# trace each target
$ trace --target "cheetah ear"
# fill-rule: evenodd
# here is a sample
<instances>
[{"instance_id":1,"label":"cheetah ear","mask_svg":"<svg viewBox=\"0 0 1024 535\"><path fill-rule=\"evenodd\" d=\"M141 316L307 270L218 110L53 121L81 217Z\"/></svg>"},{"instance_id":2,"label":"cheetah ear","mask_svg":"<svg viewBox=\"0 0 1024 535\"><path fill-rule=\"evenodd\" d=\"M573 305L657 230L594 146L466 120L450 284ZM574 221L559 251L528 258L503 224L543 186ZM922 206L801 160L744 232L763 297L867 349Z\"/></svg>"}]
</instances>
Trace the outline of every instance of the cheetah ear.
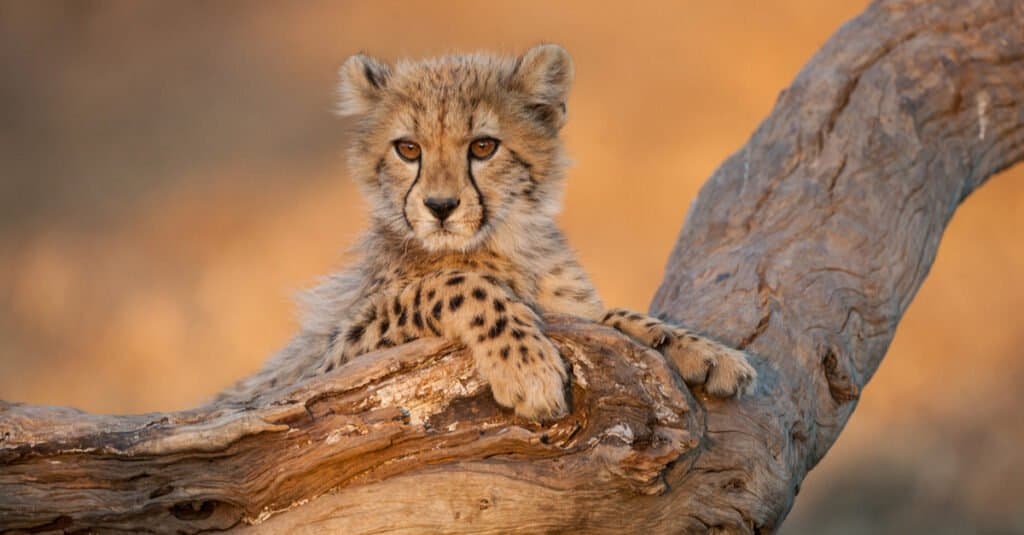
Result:
<instances>
[{"instance_id":1,"label":"cheetah ear","mask_svg":"<svg viewBox=\"0 0 1024 535\"><path fill-rule=\"evenodd\" d=\"M517 59L515 70L512 76L512 87L524 93L529 100L528 111L537 120L556 129L564 125L566 114L566 102L574 74L573 62L568 52L557 44L541 44L530 49Z\"/></svg>"},{"instance_id":2,"label":"cheetah ear","mask_svg":"<svg viewBox=\"0 0 1024 535\"><path fill-rule=\"evenodd\" d=\"M339 70L340 78L338 112L341 116L358 115L368 112L380 99L390 76L390 69L386 64L364 54L360 53L350 57L344 62Z\"/></svg>"}]
</instances>

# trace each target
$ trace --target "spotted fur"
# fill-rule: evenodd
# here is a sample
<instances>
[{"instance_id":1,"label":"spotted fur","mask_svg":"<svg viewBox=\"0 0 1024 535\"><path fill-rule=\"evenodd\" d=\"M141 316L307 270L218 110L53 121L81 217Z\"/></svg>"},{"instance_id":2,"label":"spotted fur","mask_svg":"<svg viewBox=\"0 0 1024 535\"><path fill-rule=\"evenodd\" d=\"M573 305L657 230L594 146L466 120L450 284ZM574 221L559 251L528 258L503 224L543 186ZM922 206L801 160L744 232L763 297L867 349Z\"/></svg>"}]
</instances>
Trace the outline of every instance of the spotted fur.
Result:
<instances>
[{"instance_id":1,"label":"spotted fur","mask_svg":"<svg viewBox=\"0 0 1024 535\"><path fill-rule=\"evenodd\" d=\"M349 154L350 169L370 203L372 225L357 248L361 258L347 270L330 275L304 296L305 315L300 333L262 372L240 383L226 396L251 396L271 391L270 377L280 386L315 374L331 372L355 356L428 336L444 337L466 345L499 404L514 408L518 415L537 420L557 418L568 410L565 394L567 367L544 332L540 312L549 311L571 314L604 322L673 358L687 382L704 383L709 394L735 396L750 388L756 375L743 353L641 314L618 309L607 312L553 220L562 202L566 157L558 134L566 119L566 100L574 69L568 53L557 45L540 45L515 58L484 54L456 55L419 61L400 61L392 66L360 54L347 60L341 68L340 113L357 117L356 140ZM486 159L473 158L467 147L478 139L497 139L499 147ZM427 207L430 198L452 199L456 207L445 219ZM414 142L422 152L411 161L395 149L398 141Z\"/></svg>"}]
</instances>

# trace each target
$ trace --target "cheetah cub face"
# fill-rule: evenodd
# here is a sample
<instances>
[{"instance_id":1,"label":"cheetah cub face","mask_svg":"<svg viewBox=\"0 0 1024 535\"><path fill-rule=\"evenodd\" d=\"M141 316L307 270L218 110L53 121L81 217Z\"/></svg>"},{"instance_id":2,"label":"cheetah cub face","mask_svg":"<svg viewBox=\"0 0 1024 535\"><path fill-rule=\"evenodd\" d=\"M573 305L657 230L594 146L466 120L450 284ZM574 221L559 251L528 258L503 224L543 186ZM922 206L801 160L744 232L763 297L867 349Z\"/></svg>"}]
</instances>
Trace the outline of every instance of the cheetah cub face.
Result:
<instances>
[{"instance_id":1,"label":"cheetah cub face","mask_svg":"<svg viewBox=\"0 0 1024 535\"><path fill-rule=\"evenodd\" d=\"M358 116L357 138L349 158L351 169L371 204L372 216L382 228L431 252L467 252L488 245L489 241L522 239L522 232L538 219L552 219L559 207L564 159L558 133L565 121L565 103L573 72L570 56L558 45L540 45L517 59L483 54L452 56L389 65L361 54L351 57L341 66L340 114Z\"/></svg>"},{"instance_id":2,"label":"cheetah cub face","mask_svg":"<svg viewBox=\"0 0 1024 535\"><path fill-rule=\"evenodd\" d=\"M276 388L279 379L331 372L354 357L427 336L438 336L463 345L472 355L477 370L498 403L533 421L560 419L570 409L566 386L571 374L556 345L544 332L543 313L574 314L603 323L666 355L689 385L703 384L707 394L723 397L739 396L753 389L756 372L744 353L659 319L624 309L606 311L553 220L562 196L565 161L558 133L566 121L566 99L574 68L566 51L555 45L540 45L515 58L477 53L387 64L361 54L348 59L341 68L340 113L358 118L355 140L349 158L351 170L371 204L372 230L363 240L359 265L328 277L306 296L307 311L302 333L254 379L244 381L230 397Z\"/></svg>"}]
</instances>

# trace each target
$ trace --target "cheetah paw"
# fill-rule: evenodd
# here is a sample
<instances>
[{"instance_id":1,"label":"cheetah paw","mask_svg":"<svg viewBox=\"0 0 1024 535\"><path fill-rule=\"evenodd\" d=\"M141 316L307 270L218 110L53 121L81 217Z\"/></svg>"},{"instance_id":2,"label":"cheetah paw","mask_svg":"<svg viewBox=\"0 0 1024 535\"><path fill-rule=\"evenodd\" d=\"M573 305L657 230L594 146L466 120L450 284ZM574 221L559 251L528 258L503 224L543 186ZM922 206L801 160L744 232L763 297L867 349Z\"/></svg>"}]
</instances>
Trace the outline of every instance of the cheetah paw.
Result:
<instances>
[{"instance_id":1,"label":"cheetah paw","mask_svg":"<svg viewBox=\"0 0 1024 535\"><path fill-rule=\"evenodd\" d=\"M647 329L644 342L651 347L658 350L675 363L684 380L691 385L703 384L706 393L718 397L740 397L753 391L757 375L756 371L749 361L746 354L717 342L665 324L660 323Z\"/></svg>"},{"instance_id":2,"label":"cheetah paw","mask_svg":"<svg viewBox=\"0 0 1024 535\"><path fill-rule=\"evenodd\" d=\"M555 346L548 339L541 337L513 341L490 350L490 355L486 357L487 363L479 367L490 384L494 398L500 405L513 408L517 415L535 421L555 420L563 416L569 411L565 391L565 384L568 378L565 364Z\"/></svg>"}]
</instances>

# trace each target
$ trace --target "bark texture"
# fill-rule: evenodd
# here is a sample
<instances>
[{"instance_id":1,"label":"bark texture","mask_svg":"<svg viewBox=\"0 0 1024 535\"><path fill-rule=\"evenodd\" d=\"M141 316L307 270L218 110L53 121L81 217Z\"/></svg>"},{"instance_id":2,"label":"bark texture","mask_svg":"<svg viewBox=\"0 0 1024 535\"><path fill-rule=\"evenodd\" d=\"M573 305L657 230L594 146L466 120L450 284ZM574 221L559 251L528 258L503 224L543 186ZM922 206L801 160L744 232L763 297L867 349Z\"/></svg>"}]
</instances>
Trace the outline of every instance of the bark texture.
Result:
<instances>
[{"instance_id":1,"label":"bark texture","mask_svg":"<svg viewBox=\"0 0 1024 535\"><path fill-rule=\"evenodd\" d=\"M1012 0L878 1L838 31L804 68L748 142L715 172L692 207L651 310L754 353L761 379L756 394L739 401L715 401L685 387L664 357L604 327L565 317L549 317L549 332L573 366L573 414L547 427L520 420L495 405L464 350L427 339L359 358L332 373L247 405L212 405L173 414L100 416L69 409L0 402L0 530L63 530L187 532L236 528L260 532L539 532L766 533L775 531L791 507L801 481L835 441L891 341L899 319L928 272L944 228L959 202L993 174L1024 158L1024 3Z\"/></svg>"}]
</instances>

